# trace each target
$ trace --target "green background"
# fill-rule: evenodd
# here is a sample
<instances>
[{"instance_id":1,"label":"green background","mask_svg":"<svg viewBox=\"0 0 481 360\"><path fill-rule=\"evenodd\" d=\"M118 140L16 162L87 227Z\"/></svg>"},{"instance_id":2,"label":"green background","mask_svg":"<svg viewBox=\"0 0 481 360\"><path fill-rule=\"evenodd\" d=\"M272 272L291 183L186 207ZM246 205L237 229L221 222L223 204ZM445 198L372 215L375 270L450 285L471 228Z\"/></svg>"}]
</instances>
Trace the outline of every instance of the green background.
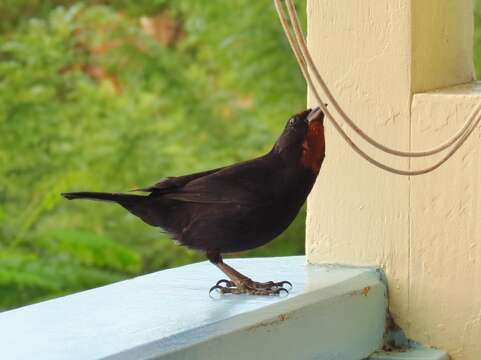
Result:
<instances>
[{"instance_id":1,"label":"green background","mask_svg":"<svg viewBox=\"0 0 481 360\"><path fill-rule=\"evenodd\" d=\"M305 108L306 87L287 44L270 0L175 0L101 1L3 0L0 4L0 310L14 307L98 286L137 275L204 259L203 255L176 245L157 229L149 227L119 207L107 203L69 202L60 197L60 192L78 190L123 191L156 183L161 177L180 175L225 165L257 156L269 150L290 115ZM304 209L286 232L268 245L236 256L266 256L304 254ZM481 31L477 26L475 39L476 67L481 71ZM304 15L305 1L297 1L300 13ZM476 20L480 23L481 7L477 5Z\"/></svg>"}]
</instances>

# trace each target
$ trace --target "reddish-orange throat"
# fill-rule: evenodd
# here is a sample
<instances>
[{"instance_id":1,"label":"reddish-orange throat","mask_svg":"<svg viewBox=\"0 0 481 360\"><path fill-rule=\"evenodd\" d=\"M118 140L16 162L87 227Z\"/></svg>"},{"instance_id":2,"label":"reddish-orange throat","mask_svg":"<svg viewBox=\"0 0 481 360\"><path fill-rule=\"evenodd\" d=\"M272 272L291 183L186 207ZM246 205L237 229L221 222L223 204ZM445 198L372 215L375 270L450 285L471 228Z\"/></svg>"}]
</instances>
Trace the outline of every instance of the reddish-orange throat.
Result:
<instances>
[{"instance_id":1,"label":"reddish-orange throat","mask_svg":"<svg viewBox=\"0 0 481 360\"><path fill-rule=\"evenodd\" d=\"M302 151L301 162L303 166L312 170L313 172L318 173L321 167L322 162L324 158L325 151L325 147L324 128L322 122L318 120L313 120L309 122L308 129L305 139L302 145Z\"/></svg>"}]
</instances>

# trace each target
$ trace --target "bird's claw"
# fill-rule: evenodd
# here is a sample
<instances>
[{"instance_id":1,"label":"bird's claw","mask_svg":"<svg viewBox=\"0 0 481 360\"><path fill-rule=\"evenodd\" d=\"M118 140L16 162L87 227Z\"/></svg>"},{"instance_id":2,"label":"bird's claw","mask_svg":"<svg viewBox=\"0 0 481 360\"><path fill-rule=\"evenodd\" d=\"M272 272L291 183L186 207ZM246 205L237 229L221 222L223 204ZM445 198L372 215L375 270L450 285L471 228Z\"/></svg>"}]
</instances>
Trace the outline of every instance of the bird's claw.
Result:
<instances>
[{"instance_id":1,"label":"bird's claw","mask_svg":"<svg viewBox=\"0 0 481 360\"><path fill-rule=\"evenodd\" d=\"M278 282L268 281L270 282L262 283L255 283L257 287L268 288L280 288L285 289L284 285L289 285L289 289L292 289L292 283L288 281L282 281Z\"/></svg>"},{"instance_id":2,"label":"bird's claw","mask_svg":"<svg viewBox=\"0 0 481 360\"><path fill-rule=\"evenodd\" d=\"M232 281L226 279L223 279L219 280L216 284L216 286L220 286L223 282L225 285L225 287L235 287L235 283Z\"/></svg>"},{"instance_id":3,"label":"bird's claw","mask_svg":"<svg viewBox=\"0 0 481 360\"><path fill-rule=\"evenodd\" d=\"M282 282L278 282L277 284L280 288L285 289L284 286L285 285L289 285L289 289L292 289L293 287L292 283L288 281L280 281Z\"/></svg>"},{"instance_id":4,"label":"bird's claw","mask_svg":"<svg viewBox=\"0 0 481 360\"><path fill-rule=\"evenodd\" d=\"M286 289L282 287L280 288L278 288L275 293L277 295L282 295L282 292L284 292L286 296L287 295L289 294L289 291ZM292 289L292 286L291 287Z\"/></svg>"},{"instance_id":5,"label":"bird's claw","mask_svg":"<svg viewBox=\"0 0 481 360\"><path fill-rule=\"evenodd\" d=\"M214 286L210 288L209 293L210 297L213 290L218 290L220 295L229 294L240 294L261 295L265 296L274 295L287 295L290 291L283 285L289 285L289 289L292 289L292 284L288 281L275 282L271 281L263 283L253 281L249 279L247 280L238 282L237 284L233 281L222 279L217 282Z\"/></svg>"},{"instance_id":6,"label":"bird's claw","mask_svg":"<svg viewBox=\"0 0 481 360\"><path fill-rule=\"evenodd\" d=\"M215 286L214 284L214 286L210 288L209 292L209 296L213 298L215 297L213 295L212 297L212 292L217 289L222 296L224 287L220 286L216 284Z\"/></svg>"}]
</instances>

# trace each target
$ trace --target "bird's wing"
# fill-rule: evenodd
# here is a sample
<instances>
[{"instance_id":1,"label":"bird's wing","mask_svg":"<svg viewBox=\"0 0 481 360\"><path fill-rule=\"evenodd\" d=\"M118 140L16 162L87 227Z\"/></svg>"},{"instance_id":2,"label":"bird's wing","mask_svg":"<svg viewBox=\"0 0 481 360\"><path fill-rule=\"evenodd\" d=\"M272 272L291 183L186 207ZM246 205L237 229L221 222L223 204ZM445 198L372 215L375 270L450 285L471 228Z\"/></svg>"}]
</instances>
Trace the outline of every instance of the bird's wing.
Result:
<instances>
[{"instance_id":1,"label":"bird's wing","mask_svg":"<svg viewBox=\"0 0 481 360\"><path fill-rule=\"evenodd\" d=\"M277 191L276 188L281 185L282 179L279 179L279 168L277 163L266 157L262 157L256 159L229 166L207 175L195 179L182 186L162 194L162 197L176 200L184 202L203 203L216 203L238 205L250 205L263 206L275 201Z\"/></svg>"},{"instance_id":2,"label":"bird's wing","mask_svg":"<svg viewBox=\"0 0 481 360\"><path fill-rule=\"evenodd\" d=\"M214 173L224 168L216 168L216 169L200 172L183 176L175 177L169 177L162 179L154 185L143 188L134 189L130 191L150 192L167 193L174 190L182 187L194 180Z\"/></svg>"}]
</instances>

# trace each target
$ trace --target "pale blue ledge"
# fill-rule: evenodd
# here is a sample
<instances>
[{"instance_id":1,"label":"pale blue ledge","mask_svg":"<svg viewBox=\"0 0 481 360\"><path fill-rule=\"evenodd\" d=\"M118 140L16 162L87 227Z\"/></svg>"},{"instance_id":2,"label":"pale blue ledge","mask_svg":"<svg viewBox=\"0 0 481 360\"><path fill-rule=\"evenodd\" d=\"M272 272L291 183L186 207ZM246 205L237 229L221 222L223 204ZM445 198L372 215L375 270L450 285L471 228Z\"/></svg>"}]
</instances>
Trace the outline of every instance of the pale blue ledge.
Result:
<instances>
[{"instance_id":1,"label":"pale blue ledge","mask_svg":"<svg viewBox=\"0 0 481 360\"><path fill-rule=\"evenodd\" d=\"M276 280L289 280L295 285L288 297L226 296L216 301L208 296L208 290L222 275L218 269L206 262L158 272L107 286L6 312L0 314L0 359L27 359L80 359L84 360L108 357L116 359L312 359L351 360L362 359L381 347L386 311L385 287L377 269L306 265L304 257L246 259L226 260L235 267L259 281Z\"/></svg>"},{"instance_id":2,"label":"pale blue ledge","mask_svg":"<svg viewBox=\"0 0 481 360\"><path fill-rule=\"evenodd\" d=\"M385 352L381 351L371 355L368 360L449 360L449 357L446 352L434 349L428 348L418 347L413 348L404 351L390 352Z\"/></svg>"}]
</instances>

